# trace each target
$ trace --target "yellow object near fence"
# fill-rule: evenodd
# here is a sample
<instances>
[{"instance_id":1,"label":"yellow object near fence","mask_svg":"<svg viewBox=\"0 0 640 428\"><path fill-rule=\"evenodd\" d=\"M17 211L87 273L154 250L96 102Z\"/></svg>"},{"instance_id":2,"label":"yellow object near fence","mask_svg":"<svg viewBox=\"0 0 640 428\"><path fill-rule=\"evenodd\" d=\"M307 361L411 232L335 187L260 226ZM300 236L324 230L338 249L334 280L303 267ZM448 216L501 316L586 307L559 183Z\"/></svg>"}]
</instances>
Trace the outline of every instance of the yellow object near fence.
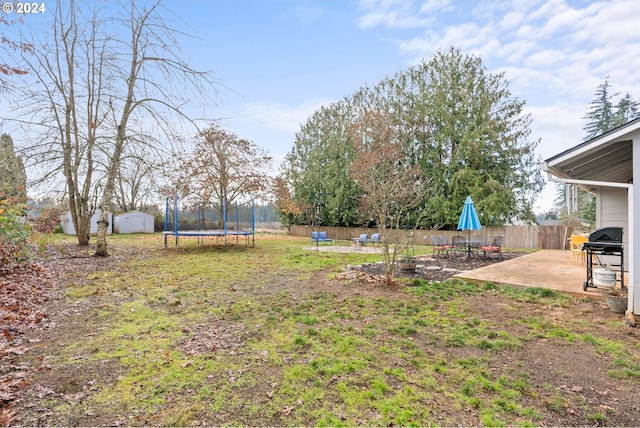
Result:
<instances>
[{"instance_id":1,"label":"yellow object near fence","mask_svg":"<svg viewBox=\"0 0 640 428\"><path fill-rule=\"evenodd\" d=\"M570 239L571 259L572 264L574 259L580 259L581 263L585 263L584 262L586 258L586 254L583 250L583 244L588 241L588 237L583 235L571 235Z\"/></svg>"}]
</instances>

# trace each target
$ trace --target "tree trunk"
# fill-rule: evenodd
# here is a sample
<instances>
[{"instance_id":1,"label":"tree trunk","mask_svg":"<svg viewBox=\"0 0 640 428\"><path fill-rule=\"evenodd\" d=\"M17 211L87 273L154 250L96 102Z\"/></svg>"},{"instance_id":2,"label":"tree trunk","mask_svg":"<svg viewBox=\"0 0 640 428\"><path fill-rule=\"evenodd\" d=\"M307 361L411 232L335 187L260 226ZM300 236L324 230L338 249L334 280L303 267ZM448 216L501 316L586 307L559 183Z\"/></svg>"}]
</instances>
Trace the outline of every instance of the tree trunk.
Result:
<instances>
[{"instance_id":1,"label":"tree trunk","mask_svg":"<svg viewBox=\"0 0 640 428\"><path fill-rule=\"evenodd\" d=\"M80 210L82 211L78 217L77 225L73 225L77 228L75 228L78 241L78 245L85 246L89 245L90 235L90 216L87 210Z\"/></svg>"},{"instance_id":2,"label":"tree trunk","mask_svg":"<svg viewBox=\"0 0 640 428\"><path fill-rule=\"evenodd\" d=\"M88 207L86 204L78 206L77 201L82 198L76 197L78 190L75 181L71 178L67 178L67 186L69 198L69 211L71 216L71 220L75 231L79 246L85 246L89 244L90 220L90 215Z\"/></svg>"},{"instance_id":3,"label":"tree trunk","mask_svg":"<svg viewBox=\"0 0 640 428\"><path fill-rule=\"evenodd\" d=\"M109 255L107 251L107 234L109 222L109 214L114 193L115 179L120 166L120 159L124 142L124 138L119 132L115 142L114 152L110 161L107 173L107 180L100 205L100 214L98 222L97 235L97 240L95 256L101 256L105 257Z\"/></svg>"},{"instance_id":4,"label":"tree trunk","mask_svg":"<svg viewBox=\"0 0 640 428\"><path fill-rule=\"evenodd\" d=\"M95 256L101 256L105 257L109 255L107 249L107 242L106 238L109 224L109 216L108 205L101 205L101 210L97 224L97 240Z\"/></svg>"},{"instance_id":5,"label":"tree trunk","mask_svg":"<svg viewBox=\"0 0 640 428\"><path fill-rule=\"evenodd\" d=\"M105 257L109 255L107 251L107 234L109 222L108 220L114 193L116 178L118 174L125 140L126 119L129 117L124 113L121 123L125 124L118 126L118 130L116 135L113 153L108 166L106 182L100 205L100 214L98 222L96 251L94 255Z\"/></svg>"}]
</instances>

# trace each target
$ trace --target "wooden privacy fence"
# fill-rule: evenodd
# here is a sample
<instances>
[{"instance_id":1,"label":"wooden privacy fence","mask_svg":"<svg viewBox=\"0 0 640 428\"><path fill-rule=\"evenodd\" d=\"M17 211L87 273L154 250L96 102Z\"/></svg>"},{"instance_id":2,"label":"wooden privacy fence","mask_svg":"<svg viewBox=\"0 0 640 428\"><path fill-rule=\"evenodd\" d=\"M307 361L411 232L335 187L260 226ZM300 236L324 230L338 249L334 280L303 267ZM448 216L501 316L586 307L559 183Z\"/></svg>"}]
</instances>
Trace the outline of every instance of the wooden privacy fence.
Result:
<instances>
[{"instance_id":1,"label":"wooden privacy fence","mask_svg":"<svg viewBox=\"0 0 640 428\"><path fill-rule=\"evenodd\" d=\"M430 235L445 236L450 242L454 236L462 236L489 242L497 235L505 235L503 248L526 249L567 249L567 242L572 230L569 226L545 226L531 225L526 226L483 227L481 231L457 231L435 230L417 230L413 232L412 240L415 245L431 245ZM310 239L312 230L326 231L329 237L347 240L359 237L362 233L372 234L378 231L374 228L353 228L324 226L316 227L301 225L291 225L289 229L290 236L306 237ZM406 236L411 234L411 231L402 231Z\"/></svg>"}]
</instances>

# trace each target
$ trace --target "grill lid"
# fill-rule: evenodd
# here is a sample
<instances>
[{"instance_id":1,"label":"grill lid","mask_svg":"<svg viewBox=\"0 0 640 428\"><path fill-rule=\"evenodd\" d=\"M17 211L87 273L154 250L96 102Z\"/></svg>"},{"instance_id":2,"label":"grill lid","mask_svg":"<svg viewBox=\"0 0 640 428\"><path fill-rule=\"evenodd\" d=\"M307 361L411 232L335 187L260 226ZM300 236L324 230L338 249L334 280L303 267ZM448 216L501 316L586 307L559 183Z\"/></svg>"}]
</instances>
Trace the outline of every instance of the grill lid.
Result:
<instances>
[{"instance_id":1,"label":"grill lid","mask_svg":"<svg viewBox=\"0 0 640 428\"><path fill-rule=\"evenodd\" d=\"M588 238L590 242L601 242L622 243L622 227L604 227L596 230L590 234Z\"/></svg>"}]
</instances>

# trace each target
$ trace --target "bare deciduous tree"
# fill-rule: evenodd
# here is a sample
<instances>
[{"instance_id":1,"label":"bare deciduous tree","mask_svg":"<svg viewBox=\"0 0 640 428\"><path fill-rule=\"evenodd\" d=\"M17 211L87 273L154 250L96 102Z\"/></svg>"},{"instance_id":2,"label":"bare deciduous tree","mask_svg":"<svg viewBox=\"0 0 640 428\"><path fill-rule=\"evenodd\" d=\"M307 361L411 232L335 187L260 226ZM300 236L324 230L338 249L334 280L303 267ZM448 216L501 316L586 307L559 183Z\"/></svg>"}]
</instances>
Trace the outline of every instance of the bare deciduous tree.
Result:
<instances>
[{"instance_id":1,"label":"bare deciduous tree","mask_svg":"<svg viewBox=\"0 0 640 428\"><path fill-rule=\"evenodd\" d=\"M119 116L115 129L115 138L113 148L108 159L106 181L100 205L101 216L98 222L98 230L96 255L107 255L106 240L108 221L107 213L114 195L116 179L120 170L120 162L126 144L135 140L130 134L130 124L146 116L152 118L164 131L168 135L172 134L166 115L176 115L180 118L190 120L182 113L182 107L191 100L189 96L196 93L208 93L203 86L214 86L209 73L195 70L184 61L176 37L177 33L165 23L160 13L160 1L156 1L147 8L136 8L133 2L125 25L130 35L129 43L124 43L124 53L121 59L126 71L123 76L127 84L126 91L110 103L114 117ZM176 82L183 82L187 87L187 91L180 91L178 87L171 87Z\"/></svg>"},{"instance_id":2,"label":"bare deciduous tree","mask_svg":"<svg viewBox=\"0 0 640 428\"><path fill-rule=\"evenodd\" d=\"M18 52L29 53L33 51L33 45L22 41L17 41L6 35L4 30L0 30L0 47L6 52ZM18 65L13 65L6 62L6 58L3 54L3 58L0 63L0 90L6 89L8 85L5 80L5 76L20 75L24 75L28 73L28 70ZM20 19L16 20L9 19L10 14L0 13L0 26L9 27L17 23Z\"/></svg>"},{"instance_id":3,"label":"bare deciduous tree","mask_svg":"<svg viewBox=\"0 0 640 428\"><path fill-rule=\"evenodd\" d=\"M387 284L391 284L394 278L397 261L407 249L409 245L407 238L406 229L415 229L421 218L413 218L413 225L404 224L409 214L418 212L419 217L424 211L422 205L434 191L429 182L422 173L418 164L407 160L416 159L410 153L412 146L406 142L411 140L394 124L387 113L367 111L361 120L351 128L351 139L356 155L350 167L350 175L363 192L360 201L360 212L364 221L374 220L381 236Z\"/></svg>"},{"instance_id":4,"label":"bare deciduous tree","mask_svg":"<svg viewBox=\"0 0 640 428\"><path fill-rule=\"evenodd\" d=\"M184 172L174 187L183 189L187 192L194 203L211 204L219 208L219 219L223 218L223 206L228 210L233 202L246 197L258 198L263 197L269 188L270 179L268 173L271 167L272 157L263 149L251 142L223 129L217 125L212 124L198 134L199 140L194 151L181 160Z\"/></svg>"},{"instance_id":5,"label":"bare deciduous tree","mask_svg":"<svg viewBox=\"0 0 640 428\"><path fill-rule=\"evenodd\" d=\"M117 179L114 197L115 203L120 210L125 212L142 208L150 202L151 195L154 184L154 171L157 167L152 154L146 147L140 147L138 153L129 153L123 157Z\"/></svg>"},{"instance_id":6,"label":"bare deciduous tree","mask_svg":"<svg viewBox=\"0 0 640 428\"><path fill-rule=\"evenodd\" d=\"M107 256L108 213L112 207L118 178L122 177L121 170L123 155L142 151L141 146L150 149L149 161L186 126L197 130L185 107L196 97L216 97L215 84L209 73L190 68L177 40L181 33L168 25L163 18L168 12L159 0L148 1L119 3L120 9L105 9L78 1L56 3L51 42L37 47L36 59L28 62L39 84L29 95L32 102L27 106L28 126L33 127L36 121L46 129L36 143L28 147L33 161L47 163L52 166L48 175L54 177L62 171L65 178L70 208L80 244L87 244L90 213L89 196L94 189L98 191L101 214L98 224L96 255ZM123 15L106 15L119 12Z\"/></svg>"},{"instance_id":7,"label":"bare deciduous tree","mask_svg":"<svg viewBox=\"0 0 640 428\"><path fill-rule=\"evenodd\" d=\"M89 203L94 189L94 173L98 156L96 149L98 141L106 142L106 135L101 132L101 128L107 117L107 111L101 104L106 87L99 77L107 62L105 40L99 41L96 26L80 25L76 9L72 3L67 11L59 3L53 15L52 41L34 47L34 54L23 58L38 85L24 84L22 93L16 101L24 115L25 125L31 131L38 126L43 131L25 150L31 165L50 165L35 183L43 183L58 179L60 173L64 176L66 196L79 245L87 245L89 241L90 218L95 208ZM90 68L80 67L79 63L90 63ZM25 98L31 102L24 103Z\"/></svg>"},{"instance_id":8,"label":"bare deciduous tree","mask_svg":"<svg viewBox=\"0 0 640 428\"><path fill-rule=\"evenodd\" d=\"M303 200L299 199L294 199L292 192L286 181L282 176L277 176L272 183L272 191L275 197L275 203L278 215L282 224L288 226L295 224L296 220L300 219L303 213L310 211L313 207L308 204L305 204Z\"/></svg>"}]
</instances>

